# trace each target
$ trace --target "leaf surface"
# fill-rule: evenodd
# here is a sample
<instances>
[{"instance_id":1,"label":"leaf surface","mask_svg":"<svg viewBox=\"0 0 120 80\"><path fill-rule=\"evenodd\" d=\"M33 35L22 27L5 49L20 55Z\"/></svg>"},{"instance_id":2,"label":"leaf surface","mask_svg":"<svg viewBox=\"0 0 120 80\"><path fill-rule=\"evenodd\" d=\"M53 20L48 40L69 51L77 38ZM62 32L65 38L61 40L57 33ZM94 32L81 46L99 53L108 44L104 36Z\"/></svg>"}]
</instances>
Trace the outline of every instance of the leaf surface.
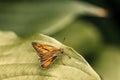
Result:
<instances>
[{"instance_id":1,"label":"leaf surface","mask_svg":"<svg viewBox=\"0 0 120 80\"><path fill-rule=\"evenodd\" d=\"M34 35L33 37L26 39L22 39L18 37L12 32L0 32L1 37L0 40L2 44L0 44L0 79L5 80L27 80L25 79L34 80L101 80L99 76L90 66L83 57L70 47L64 45L58 41L53 38L50 37L42 34L38 35ZM45 44L51 45L58 48L62 48L64 49L64 53L62 57L56 59L56 60L50 67L46 69L42 69L38 60L38 55L37 57L36 53L31 44L32 41L36 41L40 43ZM4 37L6 36L11 36L9 37ZM70 56L71 58L67 57ZM15 42L12 42L13 41Z\"/></svg>"}]
</instances>

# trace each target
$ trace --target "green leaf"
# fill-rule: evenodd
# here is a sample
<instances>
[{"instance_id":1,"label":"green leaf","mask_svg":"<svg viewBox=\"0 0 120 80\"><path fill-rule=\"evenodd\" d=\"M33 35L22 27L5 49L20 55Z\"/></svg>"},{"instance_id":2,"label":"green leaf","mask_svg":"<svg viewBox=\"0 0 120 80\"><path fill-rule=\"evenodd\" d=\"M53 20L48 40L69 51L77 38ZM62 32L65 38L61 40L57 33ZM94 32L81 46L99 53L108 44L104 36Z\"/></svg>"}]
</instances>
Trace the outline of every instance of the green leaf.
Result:
<instances>
[{"instance_id":1,"label":"green leaf","mask_svg":"<svg viewBox=\"0 0 120 80\"><path fill-rule=\"evenodd\" d=\"M40 1L34 2L34 1L32 2L8 2L0 3L1 10L0 15L0 29L3 30L8 30L13 31L17 33L17 35L19 35L23 37L30 36L36 33L42 33L46 34L51 35L63 29L72 22L76 19L76 16L87 15L92 15L97 16L104 17L106 12L105 10L87 3L75 1L50 1L52 2L46 1Z\"/></svg>"},{"instance_id":2,"label":"green leaf","mask_svg":"<svg viewBox=\"0 0 120 80\"><path fill-rule=\"evenodd\" d=\"M21 39L16 36L13 32L0 32L0 38L0 42L4 44L0 45L0 79L5 80L43 80L101 80L97 73L93 70L83 57L70 47L64 45L53 38L50 37L42 34L38 35L34 35L33 37L26 39ZM40 66L36 53L33 48L31 44L32 41L37 41L37 42L54 46L58 48L62 48L64 49L64 53L62 57L57 59L56 60L50 67L46 69L42 69ZM70 56L71 58L67 57Z\"/></svg>"}]
</instances>

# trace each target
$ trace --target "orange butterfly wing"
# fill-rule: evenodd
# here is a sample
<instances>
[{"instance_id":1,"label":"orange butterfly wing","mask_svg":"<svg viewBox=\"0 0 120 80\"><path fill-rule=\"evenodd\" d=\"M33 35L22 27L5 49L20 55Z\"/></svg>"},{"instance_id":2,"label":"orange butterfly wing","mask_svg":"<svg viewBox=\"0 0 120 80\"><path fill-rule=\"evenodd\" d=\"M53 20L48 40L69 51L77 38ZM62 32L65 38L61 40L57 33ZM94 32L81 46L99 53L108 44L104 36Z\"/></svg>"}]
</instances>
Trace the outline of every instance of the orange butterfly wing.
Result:
<instances>
[{"instance_id":1,"label":"orange butterfly wing","mask_svg":"<svg viewBox=\"0 0 120 80\"><path fill-rule=\"evenodd\" d=\"M41 63L41 67L46 68L55 60L57 56L50 58L42 64Z\"/></svg>"},{"instance_id":2,"label":"orange butterfly wing","mask_svg":"<svg viewBox=\"0 0 120 80\"><path fill-rule=\"evenodd\" d=\"M63 49L58 49L54 47L53 46L40 44L36 42L32 42L32 44L34 48L37 52L39 57L40 57L41 67L46 68L56 59L56 57L60 55L63 51Z\"/></svg>"}]
</instances>

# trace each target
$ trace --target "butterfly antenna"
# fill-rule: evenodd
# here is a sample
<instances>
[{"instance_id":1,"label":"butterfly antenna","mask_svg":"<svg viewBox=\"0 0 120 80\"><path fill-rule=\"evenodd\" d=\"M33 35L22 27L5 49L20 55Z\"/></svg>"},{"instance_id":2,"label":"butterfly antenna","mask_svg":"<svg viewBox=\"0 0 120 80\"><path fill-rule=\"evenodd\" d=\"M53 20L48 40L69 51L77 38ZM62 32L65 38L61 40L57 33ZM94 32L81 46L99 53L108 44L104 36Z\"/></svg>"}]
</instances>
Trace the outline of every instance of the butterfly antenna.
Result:
<instances>
[{"instance_id":1,"label":"butterfly antenna","mask_svg":"<svg viewBox=\"0 0 120 80\"><path fill-rule=\"evenodd\" d=\"M66 38L64 36L63 41L63 45L65 42Z\"/></svg>"}]
</instances>

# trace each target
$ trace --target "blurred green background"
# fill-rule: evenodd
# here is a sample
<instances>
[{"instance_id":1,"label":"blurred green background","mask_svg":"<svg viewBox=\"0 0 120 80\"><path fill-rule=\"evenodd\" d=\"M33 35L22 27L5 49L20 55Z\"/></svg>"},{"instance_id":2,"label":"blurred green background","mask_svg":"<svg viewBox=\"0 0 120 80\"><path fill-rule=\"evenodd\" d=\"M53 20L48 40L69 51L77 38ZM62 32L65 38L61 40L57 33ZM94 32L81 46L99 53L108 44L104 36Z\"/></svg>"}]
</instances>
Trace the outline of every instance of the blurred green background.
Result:
<instances>
[{"instance_id":1,"label":"blurred green background","mask_svg":"<svg viewBox=\"0 0 120 80\"><path fill-rule=\"evenodd\" d=\"M0 31L12 31L16 33L20 38L24 38L25 39L39 33L46 34L50 36L55 38L64 44L68 46L72 47L83 56L85 57L85 58L95 70L98 74L99 73L103 80L120 80L120 38L119 33L120 35L119 22L120 20L116 17L118 17L120 1L111 1L105 0L107 1L101 0L84 0L84 3L80 0L74 1L76 0L53 0L49 1L45 0L10 0L12 1L6 0L1 0L0 3Z\"/></svg>"}]
</instances>

